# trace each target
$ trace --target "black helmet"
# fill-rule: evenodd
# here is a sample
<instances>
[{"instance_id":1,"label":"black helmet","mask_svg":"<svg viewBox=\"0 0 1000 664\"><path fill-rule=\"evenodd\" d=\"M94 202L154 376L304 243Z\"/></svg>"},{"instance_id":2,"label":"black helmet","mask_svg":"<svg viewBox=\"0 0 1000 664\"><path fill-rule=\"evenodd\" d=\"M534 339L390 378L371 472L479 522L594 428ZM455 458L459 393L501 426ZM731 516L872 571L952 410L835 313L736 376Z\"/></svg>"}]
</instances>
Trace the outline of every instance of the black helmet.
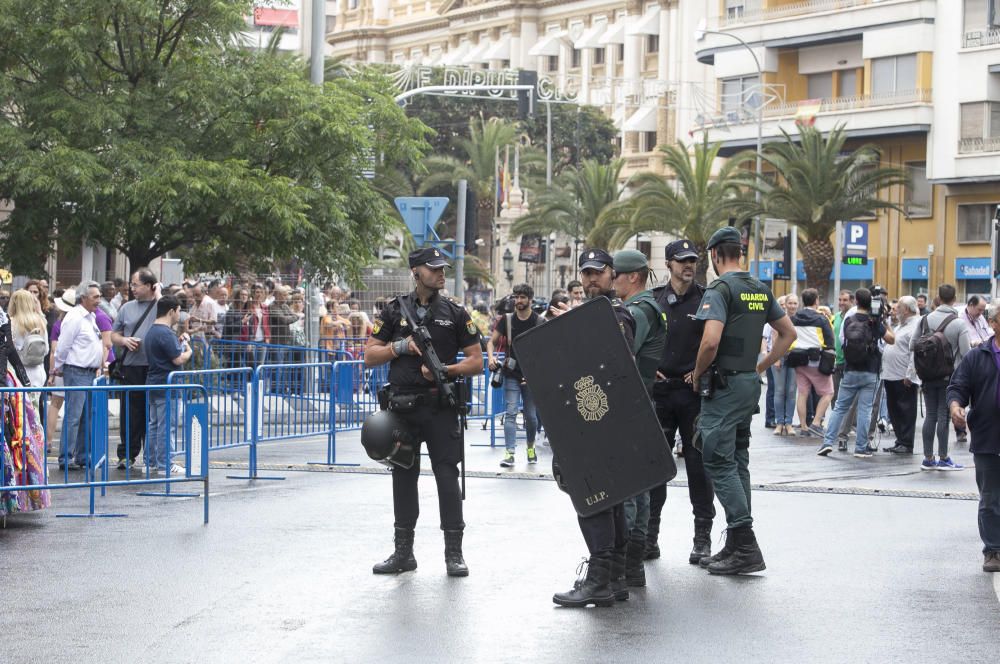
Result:
<instances>
[{"instance_id":1,"label":"black helmet","mask_svg":"<svg viewBox=\"0 0 1000 664\"><path fill-rule=\"evenodd\" d=\"M401 422L394 414L388 411L377 411L366 419L361 430L361 442L370 458L386 465L393 464L407 469L413 466L418 447Z\"/></svg>"}]
</instances>

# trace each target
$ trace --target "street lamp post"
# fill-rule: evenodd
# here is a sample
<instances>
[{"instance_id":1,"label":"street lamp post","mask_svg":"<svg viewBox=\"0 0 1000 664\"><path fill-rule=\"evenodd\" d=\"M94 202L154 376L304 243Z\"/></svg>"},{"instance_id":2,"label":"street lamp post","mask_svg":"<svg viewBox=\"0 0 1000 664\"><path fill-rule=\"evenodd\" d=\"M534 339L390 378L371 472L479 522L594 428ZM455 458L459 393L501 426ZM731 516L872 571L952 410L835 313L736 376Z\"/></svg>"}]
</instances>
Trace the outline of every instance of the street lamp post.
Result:
<instances>
[{"instance_id":1,"label":"street lamp post","mask_svg":"<svg viewBox=\"0 0 1000 664\"><path fill-rule=\"evenodd\" d=\"M706 29L703 22L696 30L695 37L697 41L701 41L707 33L728 37L735 40L750 52L756 67L758 76L758 101L756 107L757 134L756 139L756 164L755 171L759 187L762 171L762 134L763 112L762 106L763 74L759 59L750 45L741 38L734 34L726 32ZM756 277L760 279L761 265L760 215L758 214L755 219L754 239L756 263ZM759 207L761 196L759 188L755 190L755 200Z\"/></svg>"},{"instance_id":2,"label":"street lamp post","mask_svg":"<svg viewBox=\"0 0 1000 664\"><path fill-rule=\"evenodd\" d=\"M513 255L508 246L505 250L502 256L502 264L508 283L508 290L512 289L513 275Z\"/></svg>"}]
</instances>

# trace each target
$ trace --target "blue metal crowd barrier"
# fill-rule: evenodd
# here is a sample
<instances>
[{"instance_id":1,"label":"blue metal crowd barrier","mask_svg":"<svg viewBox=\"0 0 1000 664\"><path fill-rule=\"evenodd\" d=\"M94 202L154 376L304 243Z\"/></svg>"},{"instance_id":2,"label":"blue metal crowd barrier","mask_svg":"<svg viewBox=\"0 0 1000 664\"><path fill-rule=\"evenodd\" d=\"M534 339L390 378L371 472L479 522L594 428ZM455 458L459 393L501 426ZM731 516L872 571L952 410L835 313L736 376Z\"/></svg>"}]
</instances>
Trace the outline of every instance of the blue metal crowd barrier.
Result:
<instances>
[{"instance_id":1,"label":"blue metal crowd barrier","mask_svg":"<svg viewBox=\"0 0 1000 664\"><path fill-rule=\"evenodd\" d=\"M353 355L343 350L337 349L328 350L323 348L315 348L250 341L242 341L219 339L212 339L207 342L208 352L204 353L204 360L200 368L205 369L216 368L209 365L213 362L218 362L221 368L233 368L256 367L266 363L271 365L330 362L341 360L355 360Z\"/></svg>"},{"instance_id":2,"label":"blue metal crowd barrier","mask_svg":"<svg viewBox=\"0 0 1000 664\"><path fill-rule=\"evenodd\" d=\"M6 427L0 427L0 492L0 500L9 500L19 492L29 497L43 491L73 489L89 489L89 512L81 514L57 514L66 517L82 516L91 517L125 516L121 514L97 513L96 508L97 491L104 496L108 487L123 486L145 487L163 485L163 492L137 494L173 497L198 495L171 492L172 484L201 482L205 524L209 519L208 437L210 426L207 415L207 391L200 385L131 386L96 384L87 386L57 387L0 387L0 398L6 405L6 417L20 418L21 439L12 441L19 446L19 454L9 453ZM109 414L109 396L122 395L147 397L152 393L163 393L167 403L176 402L183 424L178 442L171 441L173 408L165 408L164 421L168 447L168 461L178 456L184 456L184 473L171 475L169 465L163 478L156 475L154 460L148 458L145 473L135 472L126 465L123 480L111 480L109 472L111 438ZM83 427L83 480L70 482L71 463L68 437L72 434L72 428L66 428L61 435L60 460L63 482L54 484L48 470L48 461L45 455L44 425L38 412L33 431L28 409L29 394L47 395L56 392L65 395L67 415L73 410L73 427L78 421ZM126 426L127 416L120 420L120 426ZM30 440L34 434L42 439L37 442ZM146 433L150 432L147 418Z\"/></svg>"}]
</instances>

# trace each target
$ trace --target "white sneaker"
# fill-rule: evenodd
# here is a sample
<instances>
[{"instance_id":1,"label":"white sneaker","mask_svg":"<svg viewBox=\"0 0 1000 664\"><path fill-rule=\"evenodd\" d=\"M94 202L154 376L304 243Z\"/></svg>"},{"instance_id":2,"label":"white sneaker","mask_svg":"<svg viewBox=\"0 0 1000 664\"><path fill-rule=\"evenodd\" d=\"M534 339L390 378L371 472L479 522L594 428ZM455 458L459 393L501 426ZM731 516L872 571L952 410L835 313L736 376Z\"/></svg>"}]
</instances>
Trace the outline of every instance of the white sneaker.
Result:
<instances>
[{"instance_id":1,"label":"white sneaker","mask_svg":"<svg viewBox=\"0 0 1000 664\"><path fill-rule=\"evenodd\" d=\"M184 477L186 472L185 468L180 466L176 464L172 464L169 471L169 476L174 477Z\"/></svg>"}]
</instances>

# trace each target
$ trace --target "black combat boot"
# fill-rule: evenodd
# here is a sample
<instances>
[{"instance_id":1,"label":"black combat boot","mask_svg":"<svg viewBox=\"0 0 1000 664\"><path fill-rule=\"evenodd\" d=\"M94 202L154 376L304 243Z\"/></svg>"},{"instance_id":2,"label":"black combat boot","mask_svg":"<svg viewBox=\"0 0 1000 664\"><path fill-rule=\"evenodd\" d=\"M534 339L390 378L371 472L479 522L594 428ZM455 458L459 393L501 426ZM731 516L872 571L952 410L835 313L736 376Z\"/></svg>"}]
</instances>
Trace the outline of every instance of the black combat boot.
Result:
<instances>
[{"instance_id":1,"label":"black combat boot","mask_svg":"<svg viewBox=\"0 0 1000 664\"><path fill-rule=\"evenodd\" d=\"M693 547L689 557L689 564L699 564L700 560L711 556L711 539L712 519L700 518L695 518L694 530Z\"/></svg>"},{"instance_id":2,"label":"black combat boot","mask_svg":"<svg viewBox=\"0 0 1000 664\"><path fill-rule=\"evenodd\" d=\"M463 577L468 576L469 571L462 554L462 547L463 531L459 530L444 530L445 546L445 558L448 576Z\"/></svg>"},{"instance_id":3,"label":"black combat boot","mask_svg":"<svg viewBox=\"0 0 1000 664\"><path fill-rule=\"evenodd\" d=\"M732 534L732 530L728 529L725 532L726 539L723 548L714 555L701 558L698 562L699 566L703 568L707 568L711 564L721 561L729 557L733 552L735 544Z\"/></svg>"},{"instance_id":4,"label":"black combat boot","mask_svg":"<svg viewBox=\"0 0 1000 664\"><path fill-rule=\"evenodd\" d=\"M648 522L646 540L644 560L650 560L657 559L661 556L658 544L658 536L660 528L661 517L651 515Z\"/></svg>"},{"instance_id":5,"label":"black combat boot","mask_svg":"<svg viewBox=\"0 0 1000 664\"><path fill-rule=\"evenodd\" d=\"M729 557L714 563L709 564L707 568L710 573L718 575L729 575L744 574L762 571L766 568L763 557L751 527L741 527L730 530L730 541L734 540L732 553Z\"/></svg>"},{"instance_id":6,"label":"black combat boot","mask_svg":"<svg viewBox=\"0 0 1000 664\"><path fill-rule=\"evenodd\" d=\"M629 600L629 591L626 582L626 550L624 547L613 552L610 571L610 586L616 600L621 601Z\"/></svg>"},{"instance_id":7,"label":"black combat boot","mask_svg":"<svg viewBox=\"0 0 1000 664\"><path fill-rule=\"evenodd\" d=\"M411 528L402 528L396 527L394 536L395 550L393 554L384 561L373 566L373 574L396 574L415 570L418 566L413 554L414 530Z\"/></svg>"},{"instance_id":8,"label":"black combat boot","mask_svg":"<svg viewBox=\"0 0 1000 664\"><path fill-rule=\"evenodd\" d=\"M581 608L591 604L604 607L614 606L615 596L611 589L610 584L611 554L603 554L591 556L585 577L581 583L574 584L574 589L564 593L557 593L553 595L553 602L561 606L573 608Z\"/></svg>"},{"instance_id":9,"label":"black combat boot","mask_svg":"<svg viewBox=\"0 0 1000 664\"><path fill-rule=\"evenodd\" d=\"M644 566L643 562L645 555L646 536L637 530L633 530L630 534L630 538L627 546L625 572L627 586L632 587L644 587L646 584Z\"/></svg>"}]
</instances>

